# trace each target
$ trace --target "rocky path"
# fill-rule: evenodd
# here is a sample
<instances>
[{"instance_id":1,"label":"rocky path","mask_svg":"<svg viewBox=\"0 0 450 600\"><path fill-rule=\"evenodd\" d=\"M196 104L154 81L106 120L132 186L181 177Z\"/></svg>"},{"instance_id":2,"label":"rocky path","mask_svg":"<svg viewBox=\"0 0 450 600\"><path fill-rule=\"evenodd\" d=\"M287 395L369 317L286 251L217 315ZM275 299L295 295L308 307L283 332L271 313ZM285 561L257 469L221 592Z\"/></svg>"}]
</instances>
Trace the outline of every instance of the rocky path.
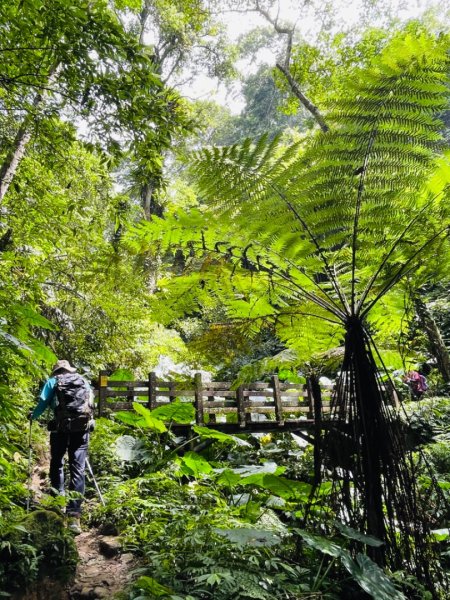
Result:
<instances>
[{"instance_id":1,"label":"rocky path","mask_svg":"<svg viewBox=\"0 0 450 600\"><path fill-rule=\"evenodd\" d=\"M115 594L123 590L127 585L134 560L132 555L121 553L120 543L117 537L100 535L97 530L89 530L78 535L75 539L80 559L77 568L75 579L68 592L68 599L73 600L83 600L107 598L113 598Z\"/></svg>"},{"instance_id":2,"label":"rocky path","mask_svg":"<svg viewBox=\"0 0 450 600\"><path fill-rule=\"evenodd\" d=\"M134 563L133 555L122 553L120 542L118 536L102 535L97 529L89 529L75 537L79 558L74 581L64 590L55 585L50 581L42 582L39 590L35 590L28 595L22 596L23 600L91 600L105 598L113 599L115 595L124 590L129 582ZM42 497L44 489L48 488L48 478L49 456L46 454L41 457L38 465L32 471L31 486L34 502L38 504Z\"/></svg>"}]
</instances>

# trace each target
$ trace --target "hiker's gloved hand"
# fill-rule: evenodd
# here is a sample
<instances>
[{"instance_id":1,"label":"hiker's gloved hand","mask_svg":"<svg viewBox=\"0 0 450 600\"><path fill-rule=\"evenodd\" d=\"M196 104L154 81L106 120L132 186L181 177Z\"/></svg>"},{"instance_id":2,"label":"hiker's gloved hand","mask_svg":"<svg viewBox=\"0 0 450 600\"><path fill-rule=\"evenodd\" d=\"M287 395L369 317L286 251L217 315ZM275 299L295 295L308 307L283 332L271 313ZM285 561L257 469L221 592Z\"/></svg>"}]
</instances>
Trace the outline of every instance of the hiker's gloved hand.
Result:
<instances>
[{"instance_id":1,"label":"hiker's gloved hand","mask_svg":"<svg viewBox=\"0 0 450 600\"><path fill-rule=\"evenodd\" d=\"M33 417L33 410L28 411L27 420L32 421Z\"/></svg>"}]
</instances>

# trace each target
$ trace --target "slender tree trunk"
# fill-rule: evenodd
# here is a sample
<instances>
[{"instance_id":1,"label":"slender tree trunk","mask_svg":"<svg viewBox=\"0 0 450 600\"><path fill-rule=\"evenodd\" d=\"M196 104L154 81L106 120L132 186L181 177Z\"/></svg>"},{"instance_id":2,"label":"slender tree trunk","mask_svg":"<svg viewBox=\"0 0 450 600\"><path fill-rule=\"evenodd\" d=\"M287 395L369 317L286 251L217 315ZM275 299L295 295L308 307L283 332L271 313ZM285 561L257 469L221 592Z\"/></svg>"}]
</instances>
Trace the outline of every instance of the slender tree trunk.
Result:
<instances>
[{"instance_id":1,"label":"slender tree trunk","mask_svg":"<svg viewBox=\"0 0 450 600\"><path fill-rule=\"evenodd\" d=\"M5 159L0 170L0 203L2 202L17 171L19 165L25 154L27 146L32 136L32 124L28 116L17 132L11 151ZM34 107L38 104L34 103Z\"/></svg>"},{"instance_id":2,"label":"slender tree trunk","mask_svg":"<svg viewBox=\"0 0 450 600\"><path fill-rule=\"evenodd\" d=\"M450 354L445 344L439 329L432 315L424 302L420 298L416 297L414 300L415 309L421 325L427 337L429 346L429 350L437 362L437 366L443 378L446 383L450 382Z\"/></svg>"},{"instance_id":3,"label":"slender tree trunk","mask_svg":"<svg viewBox=\"0 0 450 600\"><path fill-rule=\"evenodd\" d=\"M13 143L11 150L5 158L0 168L0 204L2 203L7 192L17 172L19 166L26 153L27 147L31 139L33 131L33 126L36 116L32 113L26 116L20 126ZM38 109L42 104L44 100L44 91L38 91L35 96L32 105L34 110ZM48 87L51 83L58 68L56 64L50 71L47 82Z\"/></svg>"},{"instance_id":4,"label":"slender tree trunk","mask_svg":"<svg viewBox=\"0 0 450 600\"><path fill-rule=\"evenodd\" d=\"M323 116L316 105L308 99L306 95L302 91L287 67L277 62L276 66L286 79L290 87L292 92L306 109L314 118L319 125L323 132L329 131L329 127L325 121Z\"/></svg>"},{"instance_id":5,"label":"slender tree trunk","mask_svg":"<svg viewBox=\"0 0 450 600\"><path fill-rule=\"evenodd\" d=\"M329 127L326 122L324 117L316 105L304 94L299 85L295 80L291 73L290 68L292 50L294 39L295 25L281 25L279 21L279 13L276 17L272 17L267 9L262 6L258 0L256 0L254 10L263 16L274 28L277 33L286 36L286 43L285 54L283 62L277 62L276 67L285 77L290 87L292 92L306 109L313 117L319 125L323 132L329 131Z\"/></svg>"}]
</instances>

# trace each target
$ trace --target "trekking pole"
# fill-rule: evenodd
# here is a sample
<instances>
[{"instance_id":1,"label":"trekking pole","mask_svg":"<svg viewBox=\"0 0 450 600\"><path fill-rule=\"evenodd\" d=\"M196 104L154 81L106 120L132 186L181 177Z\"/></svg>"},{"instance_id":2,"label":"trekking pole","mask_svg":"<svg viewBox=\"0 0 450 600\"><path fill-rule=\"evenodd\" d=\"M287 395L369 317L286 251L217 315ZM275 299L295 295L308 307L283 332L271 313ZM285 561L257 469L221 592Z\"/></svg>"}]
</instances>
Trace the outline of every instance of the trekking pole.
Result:
<instances>
[{"instance_id":1,"label":"trekking pole","mask_svg":"<svg viewBox=\"0 0 450 600\"><path fill-rule=\"evenodd\" d=\"M88 458L86 458L86 465L88 469L90 476L91 477L99 497L101 502L103 506L105 506L105 502L94 475Z\"/></svg>"},{"instance_id":2,"label":"trekking pole","mask_svg":"<svg viewBox=\"0 0 450 600\"><path fill-rule=\"evenodd\" d=\"M26 508L27 513L29 512L32 492L31 487L32 465L32 420L30 417L29 421L29 425L28 448L28 462L27 485L28 493L27 497Z\"/></svg>"}]
</instances>

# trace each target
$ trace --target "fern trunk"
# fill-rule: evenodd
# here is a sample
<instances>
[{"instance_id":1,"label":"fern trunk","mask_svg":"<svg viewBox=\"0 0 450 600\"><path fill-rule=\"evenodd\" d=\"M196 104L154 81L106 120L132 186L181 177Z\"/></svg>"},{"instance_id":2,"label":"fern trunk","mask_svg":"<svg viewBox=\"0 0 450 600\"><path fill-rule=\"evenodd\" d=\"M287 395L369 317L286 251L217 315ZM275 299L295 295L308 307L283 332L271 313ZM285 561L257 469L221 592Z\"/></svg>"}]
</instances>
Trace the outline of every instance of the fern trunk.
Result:
<instances>
[{"instance_id":1,"label":"fern trunk","mask_svg":"<svg viewBox=\"0 0 450 600\"><path fill-rule=\"evenodd\" d=\"M387 565L394 570L407 568L434 589L436 574L431 572L433 561L430 545L430 530L423 510L420 506L413 463L405 447L403 430L399 421L393 415L390 399L385 385L382 381L374 357L375 348L362 320L356 316L347 319L344 360L332 403L332 418L333 426L326 435L323 443L325 466L332 469L335 492L335 509L338 518L357 530L366 532L384 543L379 547L366 546L366 553L381 566Z\"/></svg>"}]
</instances>

